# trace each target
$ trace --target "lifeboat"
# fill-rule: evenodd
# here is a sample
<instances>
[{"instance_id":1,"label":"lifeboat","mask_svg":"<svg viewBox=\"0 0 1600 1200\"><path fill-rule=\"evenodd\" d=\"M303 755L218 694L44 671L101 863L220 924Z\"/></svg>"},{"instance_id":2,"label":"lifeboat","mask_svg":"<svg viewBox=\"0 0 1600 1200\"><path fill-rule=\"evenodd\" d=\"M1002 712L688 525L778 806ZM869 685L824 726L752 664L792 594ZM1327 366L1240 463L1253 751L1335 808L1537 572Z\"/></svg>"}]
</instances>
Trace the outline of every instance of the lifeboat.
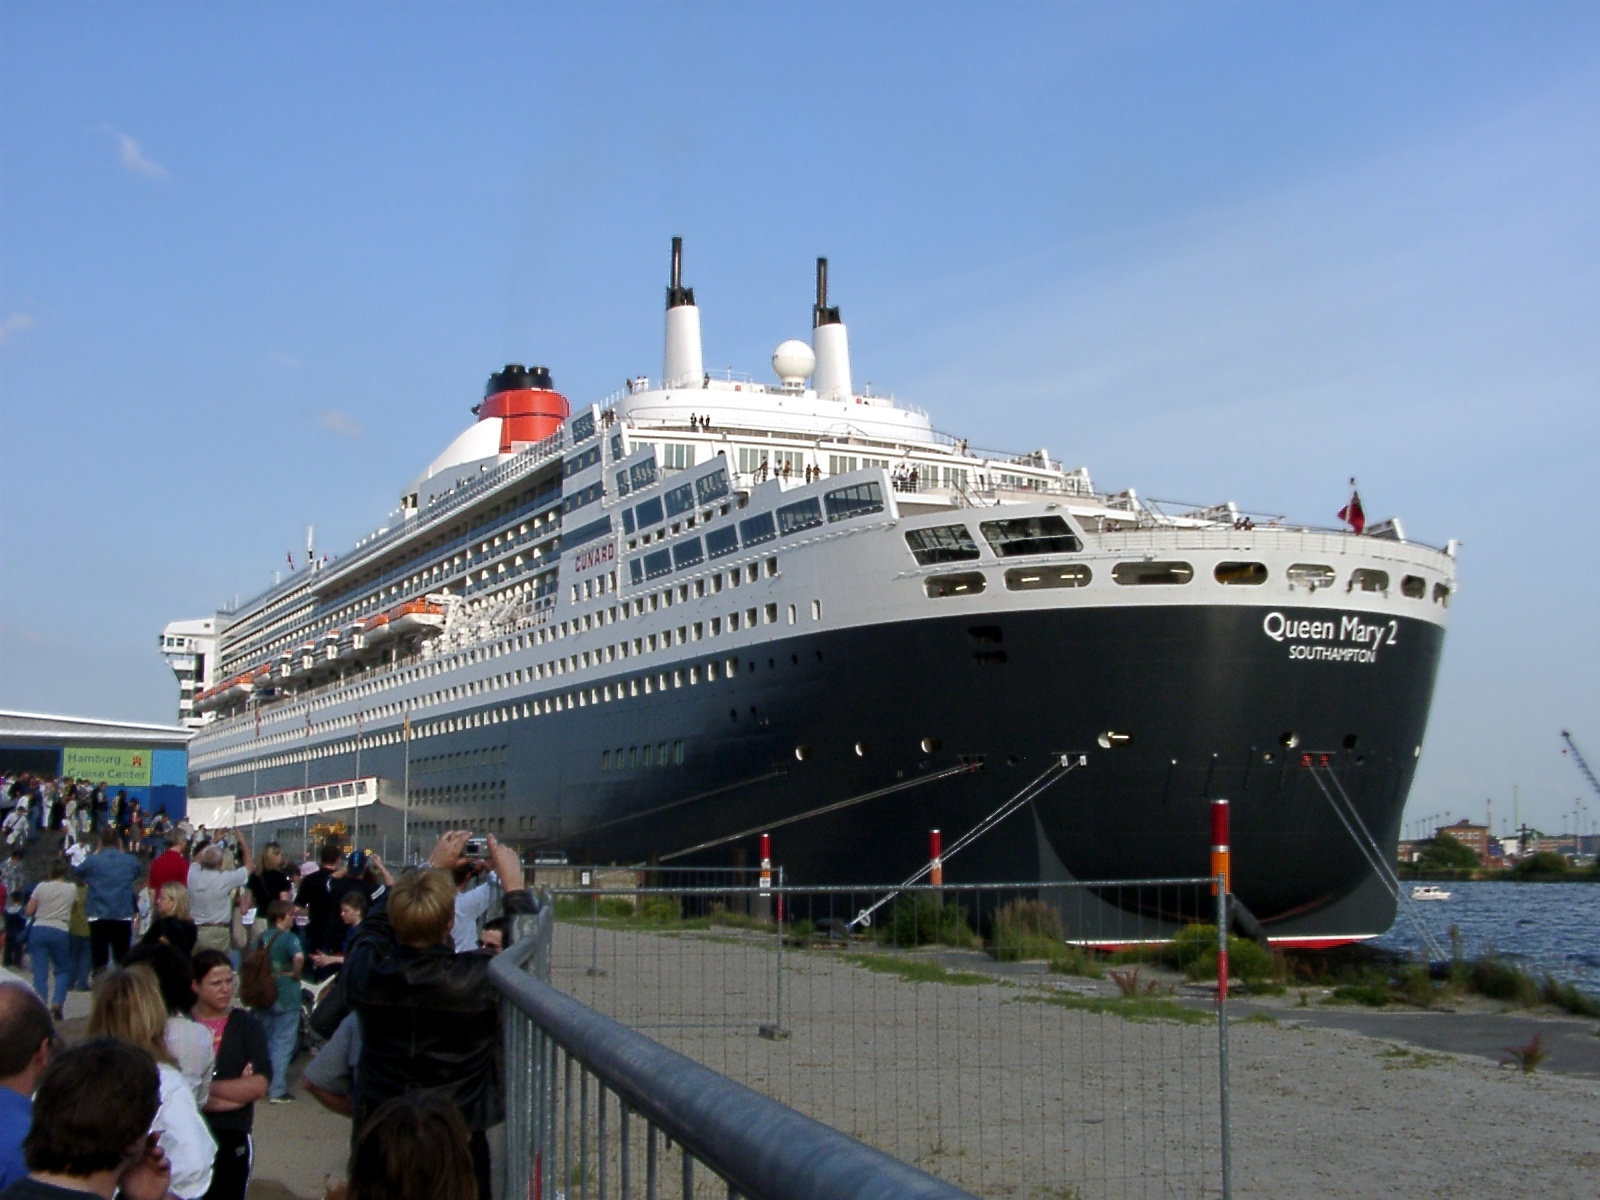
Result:
<instances>
[{"instance_id":1,"label":"lifeboat","mask_svg":"<svg viewBox=\"0 0 1600 1200\"><path fill-rule=\"evenodd\" d=\"M195 695L192 702L196 711L201 712L209 711L217 707L220 702L219 688L213 687L202 690Z\"/></svg>"},{"instance_id":2,"label":"lifeboat","mask_svg":"<svg viewBox=\"0 0 1600 1200\"><path fill-rule=\"evenodd\" d=\"M442 605L425 600L413 600L398 605L387 614L390 628L395 634L420 634L425 636L440 632L444 627L445 613Z\"/></svg>"},{"instance_id":3,"label":"lifeboat","mask_svg":"<svg viewBox=\"0 0 1600 1200\"><path fill-rule=\"evenodd\" d=\"M390 614L385 612L364 620L364 642L370 647L393 637L396 631L390 627Z\"/></svg>"},{"instance_id":4,"label":"lifeboat","mask_svg":"<svg viewBox=\"0 0 1600 1200\"><path fill-rule=\"evenodd\" d=\"M364 632L366 622L358 620L345 627L338 641L338 656L340 660L348 660L356 658L365 647L366 641Z\"/></svg>"},{"instance_id":5,"label":"lifeboat","mask_svg":"<svg viewBox=\"0 0 1600 1200\"><path fill-rule=\"evenodd\" d=\"M302 678L312 672L316 665L316 647L314 643L306 643L295 650L291 656L291 669L290 674L297 678Z\"/></svg>"},{"instance_id":6,"label":"lifeboat","mask_svg":"<svg viewBox=\"0 0 1600 1200\"><path fill-rule=\"evenodd\" d=\"M317 644L317 661L324 664L337 661L339 657L340 631L336 627L322 635Z\"/></svg>"},{"instance_id":7,"label":"lifeboat","mask_svg":"<svg viewBox=\"0 0 1600 1200\"><path fill-rule=\"evenodd\" d=\"M233 703L240 702L249 697L251 690L249 674L240 674L229 679L221 687L220 698L223 703Z\"/></svg>"}]
</instances>

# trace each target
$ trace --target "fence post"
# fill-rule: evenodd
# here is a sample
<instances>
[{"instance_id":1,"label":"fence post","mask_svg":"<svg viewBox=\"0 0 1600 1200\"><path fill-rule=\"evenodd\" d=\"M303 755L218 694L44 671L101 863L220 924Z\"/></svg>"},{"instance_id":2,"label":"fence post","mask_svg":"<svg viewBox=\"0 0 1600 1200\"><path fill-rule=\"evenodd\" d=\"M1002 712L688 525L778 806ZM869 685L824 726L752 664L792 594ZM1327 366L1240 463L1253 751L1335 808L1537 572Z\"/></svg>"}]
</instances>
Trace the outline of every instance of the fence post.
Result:
<instances>
[{"instance_id":1,"label":"fence post","mask_svg":"<svg viewBox=\"0 0 1600 1200\"><path fill-rule=\"evenodd\" d=\"M1231 1144L1229 1120L1229 1069L1227 1001L1229 983L1228 942L1231 869L1229 805L1227 799L1213 799L1212 804L1212 867L1215 878L1213 889L1216 899L1216 913L1218 957L1218 983L1217 1000L1219 1095L1219 1133L1223 1200L1231 1199Z\"/></svg>"},{"instance_id":2,"label":"fence post","mask_svg":"<svg viewBox=\"0 0 1600 1200\"><path fill-rule=\"evenodd\" d=\"M789 1031L783 1027L783 980L784 962L783 949L785 924L782 890L783 870L780 866L778 870L778 891L776 907L775 1000L774 1018L772 1024L759 1026L758 1033L769 1040L782 1040L789 1037ZM768 879L768 873L764 868L763 873L764 881ZM766 846L766 835L763 835L763 845Z\"/></svg>"}]
</instances>

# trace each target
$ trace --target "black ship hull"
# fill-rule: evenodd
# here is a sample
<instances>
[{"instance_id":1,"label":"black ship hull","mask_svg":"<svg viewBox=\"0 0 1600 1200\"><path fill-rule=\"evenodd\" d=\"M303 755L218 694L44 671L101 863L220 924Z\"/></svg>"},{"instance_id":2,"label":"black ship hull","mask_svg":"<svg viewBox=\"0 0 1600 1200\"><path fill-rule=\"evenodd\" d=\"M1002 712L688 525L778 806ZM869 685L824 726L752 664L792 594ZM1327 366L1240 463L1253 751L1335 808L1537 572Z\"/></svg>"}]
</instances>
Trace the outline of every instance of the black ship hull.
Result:
<instances>
[{"instance_id":1,"label":"black ship hull","mask_svg":"<svg viewBox=\"0 0 1600 1200\"><path fill-rule=\"evenodd\" d=\"M504 704L488 705L482 725L410 743L410 823L419 834L456 827L486 828L534 853L560 850L572 863L753 863L756 834L771 829L775 856L791 884L893 883L927 862L928 829L941 828L946 846L1055 767L1049 788L945 865L947 882L1014 882L1192 877L1209 873L1211 799L1231 801L1233 891L1273 938L1314 943L1383 933L1395 909L1351 827L1362 828L1391 857L1423 736L1444 634L1433 622L1353 614L1370 632L1364 643L1341 609L1286 610L1220 605L1105 607L921 619L775 640L742 650L732 675L674 687L671 670L653 676L650 692L506 721ZM250 774L249 766L194 791L246 793L300 785L303 769L294 765ZM398 782L406 771L404 743L366 750L362 770ZM1277 613L1331 623L1322 651L1286 635ZM353 777L353 754L314 760L311 783ZM1061 757L1084 764L1063 774Z\"/></svg>"}]
</instances>

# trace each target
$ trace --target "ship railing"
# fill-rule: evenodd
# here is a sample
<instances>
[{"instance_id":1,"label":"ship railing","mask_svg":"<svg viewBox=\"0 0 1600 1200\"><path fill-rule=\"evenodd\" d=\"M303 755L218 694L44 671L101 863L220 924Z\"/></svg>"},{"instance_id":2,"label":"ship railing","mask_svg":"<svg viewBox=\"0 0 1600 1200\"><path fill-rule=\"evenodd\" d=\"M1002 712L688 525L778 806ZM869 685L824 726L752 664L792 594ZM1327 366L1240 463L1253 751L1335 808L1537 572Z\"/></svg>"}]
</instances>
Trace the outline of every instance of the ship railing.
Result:
<instances>
[{"instance_id":1,"label":"ship railing","mask_svg":"<svg viewBox=\"0 0 1600 1200\"><path fill-rule=\"evenodd\" d=\"M554 920L548 904L533 918L519 918L516 941L491 964L491 981L501 996L507 1118L502 1166L505 1196L667 1195L711 1194L775 1200L810 1200L819 1195L844 1200L899 1196L929 1200L969 1200L968 1193L870 1147L681 1055L550 986Z\"/></svg>"},{"instance_id":2,"label":"ship railing","mask_svg":"<svg viewBox=\"0 0 1600 1200\"><path fill-rule=\"evenodd\" d=\"M1250 547L1273 546L1332 556L1354 555L1405 564L1433 563L1448 550L1421 542L1355 535L1352 531L1306 525L1286 525L1271 521L1242 528L1235 525L1148 525L1127 529L1090 530L1091 538L1107 553L1180 550L1216 550L1236 547L1246 553Z\"/></svg>"},{"instance_id":3,"label":"ship railing","mask_svg":"<svg viewBox=\"0 0 1600 1200\"><path fill-rule=\"evenodd\" d=\"M664 1074L699 1068L693 1079L730 1079L976 1195L1229 1195L1227 988L1181 968L1201 957L1219 961L1228 902L1215 877L1040 883L795 887L776 866L763 882L757 868L583 867L562 863L538 869L553 922L548 981L588 1022L591 1010L615 1023L589 1025L600 1042L628 1031L627 1059L660 1064ZM523 1160L543 1163L540 1195L563 1181L613 1179L625 1152L615 1145L623 1112L638 1113L565 1045L523 1053L540 1061L544 1113L560 1115L538 1144L538 1121L530 1120ZM731 1191L755 1196L748 1180L713 1167ZM820 1195L811 1163L790 1167ZM660 1107L671 1113L686 1097L670 1090Z\"/></svg>"}]
</instances>

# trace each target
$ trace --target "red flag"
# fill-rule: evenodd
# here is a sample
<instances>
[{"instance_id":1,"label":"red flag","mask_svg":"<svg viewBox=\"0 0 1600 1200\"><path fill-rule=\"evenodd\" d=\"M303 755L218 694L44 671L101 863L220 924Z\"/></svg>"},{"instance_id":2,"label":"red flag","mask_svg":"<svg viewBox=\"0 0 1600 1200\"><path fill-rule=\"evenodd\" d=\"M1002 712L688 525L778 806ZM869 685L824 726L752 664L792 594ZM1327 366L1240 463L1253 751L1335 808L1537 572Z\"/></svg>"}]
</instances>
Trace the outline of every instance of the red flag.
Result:
<instances>
[{"instance_id":1,"label":"red flag","mask_svg":"<svg viewBox=\"0 0 1600 1200\"><path fill-rule=\"evenodd\" d=\"M1354 532L1359 535L1364 531L1365 523L1365 517L1359 493L1354 487L1354 481L1352 480L1352 495L1348 503L1337 514L1339 519L1350 525Z\"/></svg>"}]
</instances>

